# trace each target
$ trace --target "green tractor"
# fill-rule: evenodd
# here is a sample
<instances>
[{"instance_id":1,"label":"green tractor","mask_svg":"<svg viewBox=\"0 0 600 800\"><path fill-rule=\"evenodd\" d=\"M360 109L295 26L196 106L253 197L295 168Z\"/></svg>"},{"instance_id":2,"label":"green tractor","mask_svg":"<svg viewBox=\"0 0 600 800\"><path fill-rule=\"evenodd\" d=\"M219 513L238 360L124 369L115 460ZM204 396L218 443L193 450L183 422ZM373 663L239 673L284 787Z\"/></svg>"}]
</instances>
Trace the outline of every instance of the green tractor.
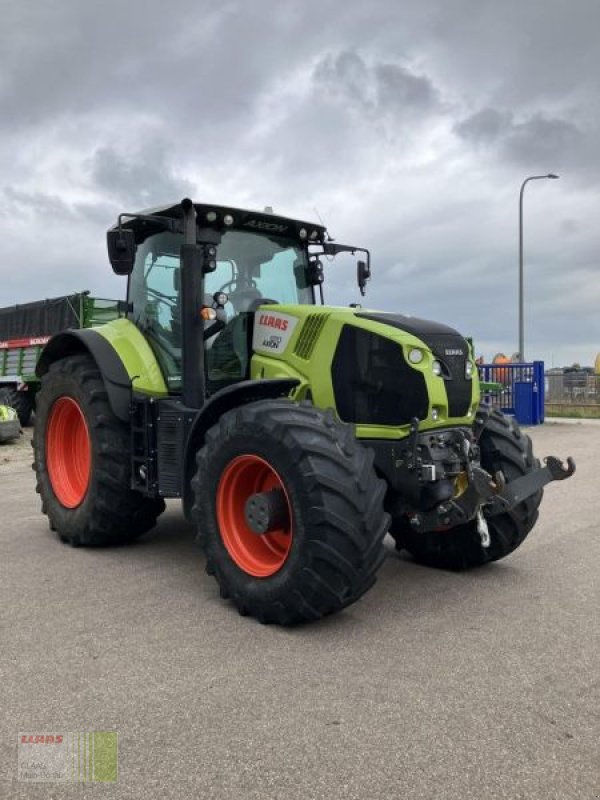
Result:
<instances>
[{"instance_id":1,"label":"green tractor","mask_svg":"<svg viewBox=\"0 0 600 800\"><path fill-rule=\"evenodd\" d=\"M61 332L47 343L37 366L42 385L37 398L34 443L37 488L52 529L73 547L128 543L153 527L168 498L181 498L185 516L194 522L206 559L206 571L217 579L222 596L262 622L288 625L318 618L350 605L372 586L385 553L383 542L386 533L420 562L444 568L468 568L505 557L520 545L535 523L544 484L573 474L575 464L550 457L543 468L533 456L531 442L513 420L482 406L472 344L449 326L398 314L323 305L323 258L343 253L360 254L356 276L362 295L370 275L369 251L331 241L323 226L276 215L185 201L138 214L123 214L106 236L113 271L129 278L123 317L96 328Z\"/></svg>"},{"instance_id":2,"label":"green tractor","mask_svg":"<svg viewBox=\"0 0 600 800\"><path fill-rule=\"evenodd\" d=\"M19 438L21 431L21 427L17 412L13 407L6 405L0 403L0 443L9 442Z\"/></svg>"}]
</instances>

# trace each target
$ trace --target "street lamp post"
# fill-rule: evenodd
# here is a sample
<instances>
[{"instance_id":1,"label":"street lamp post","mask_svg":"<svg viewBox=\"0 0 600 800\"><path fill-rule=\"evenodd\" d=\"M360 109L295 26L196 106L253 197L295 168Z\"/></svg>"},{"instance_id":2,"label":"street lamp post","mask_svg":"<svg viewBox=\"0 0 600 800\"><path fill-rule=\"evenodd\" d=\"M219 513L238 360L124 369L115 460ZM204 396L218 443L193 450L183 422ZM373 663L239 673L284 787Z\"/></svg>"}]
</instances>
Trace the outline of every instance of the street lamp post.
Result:
<instances>
[{"instance_id":1,"label":"street lamp post","mask_svg":"<svg viewBox=\"0 0 600 800\"><path fill-rule=\"evenodd\" d=\"M525 359L524 344L524 289L523 256L523 204L524 190L527 183L532 180L549 179L559 179L558 175L551 173L543 175L536 175L527 177L523 182L520 188L519 203L519 359L522 363Z\"/></svg>"}]
</instances>

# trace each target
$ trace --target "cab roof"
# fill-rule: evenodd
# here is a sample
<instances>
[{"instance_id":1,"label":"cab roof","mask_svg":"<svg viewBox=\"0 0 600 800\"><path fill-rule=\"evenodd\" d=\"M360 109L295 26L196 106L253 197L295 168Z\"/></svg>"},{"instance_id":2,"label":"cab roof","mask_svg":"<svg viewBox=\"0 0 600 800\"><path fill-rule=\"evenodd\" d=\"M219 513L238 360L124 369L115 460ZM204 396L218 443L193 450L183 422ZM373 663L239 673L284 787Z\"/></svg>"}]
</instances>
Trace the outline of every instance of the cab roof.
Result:
<instances>
[{"instance_id":1,"label":"cab roof","mask_svg":"<svg viewBox=\"0 0 600 800\"><path fill-rule=\"evenodd\" d=\"M291 238L312 243L321 243L326 240L326 228L321 224L287 217L267 211L257 211L213 204L194 203L198 226L224 231L229 229L241 230ZM123 226L133 229L138 243L160 228L151 220L143 219L151 216L183 221L183 212L181 202L132 213L131 219L127 213L122 213ZM117 223L111 230L119 227Z\"/></svg>"}]
</instances>

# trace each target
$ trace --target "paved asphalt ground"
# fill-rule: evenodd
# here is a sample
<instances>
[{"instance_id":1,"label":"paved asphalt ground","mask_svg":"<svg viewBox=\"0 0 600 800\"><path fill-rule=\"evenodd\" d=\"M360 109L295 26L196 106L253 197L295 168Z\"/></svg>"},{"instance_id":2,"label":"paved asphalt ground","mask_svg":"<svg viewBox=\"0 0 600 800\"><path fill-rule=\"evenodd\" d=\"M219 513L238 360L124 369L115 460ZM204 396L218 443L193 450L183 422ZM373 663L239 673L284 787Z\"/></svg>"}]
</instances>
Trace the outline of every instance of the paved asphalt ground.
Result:
<instances>
[{"instance_id":1,"label":"paved asphalt ground","mask_svg":"<svg viewBox=\"0 0 600 800\"><path fill-rule=\"evenodd\" d=\"M539 524L519 551L503 562L465 574L432 571L390 551L376 585L360 603L321 623L291 630L263 626L239 615L219 595L176 505L170 508L152 534L132 547L97 551L74 550L59 543L40 514L26 444L0 449L0 798L202 798L304 800L320 798L474 800L533 798L548 800L600 797L599 482L600 425L548 424L531 432L538 454L574 455L579 469L573 480L547 488ZM17 731L119 731L119 783L90 785L27 784L16 780Z\"/></svg>"}]
</instances>

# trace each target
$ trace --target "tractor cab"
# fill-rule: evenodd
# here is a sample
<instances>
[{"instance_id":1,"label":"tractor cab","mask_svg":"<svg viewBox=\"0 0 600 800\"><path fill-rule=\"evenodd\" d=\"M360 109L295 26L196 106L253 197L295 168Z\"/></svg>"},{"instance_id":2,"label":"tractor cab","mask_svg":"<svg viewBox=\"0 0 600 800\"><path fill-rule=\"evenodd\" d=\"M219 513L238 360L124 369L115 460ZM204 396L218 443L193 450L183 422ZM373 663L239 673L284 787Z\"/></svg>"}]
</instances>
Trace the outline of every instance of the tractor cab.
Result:
<instances>
[{"instance_id":1,"label":"tractor cab","mask_svg":"<svg viewBox=\"0 0 600 800\"><path fill-rule=\"evenodd\" d=\"M261 304L313 304L315 300L314 288L308 281L308 251L295 240L258 233L230 229L223 233L220 243L215 246L214 266L204 277L204 291L195 313L203 317L206 379L208 393L221 387L224 382L244 379L248 374L250 355L248 344L251 334L254 313ZM150 235L138 245L129 284L128 298L132 319L148 339L155 352L171 390L176 391L181 388L182 339L183 331L180 253L182 238L179 233L159 232Z\"/></svg>"},{"instance_id":2,"label":"tractor cab","mask_svg":"<svg viewBox=\"0 0 600 800\"><path fill-rule=\"evenodd\" d=\"M278 216L269 211L254 212L231 208L185 204L120 216L118 225L108 233L109 254L116 273L129 275L128 300L131 318L149 342L161 367L170 392L177 393L183 388L184 339L201 338L203 345L204 390L207 397L228 385L250 377L251 344L255 312L263 305L313 305L323 301L323 270L319 255L363 249L338 245L330 241L323 226ZM196 279L192 293L184 291L182 246L185 242L197 249ZM366 282L364 262L359 262L359 277L363 275L362 291Z\"/></svg>"}]
</instances>

